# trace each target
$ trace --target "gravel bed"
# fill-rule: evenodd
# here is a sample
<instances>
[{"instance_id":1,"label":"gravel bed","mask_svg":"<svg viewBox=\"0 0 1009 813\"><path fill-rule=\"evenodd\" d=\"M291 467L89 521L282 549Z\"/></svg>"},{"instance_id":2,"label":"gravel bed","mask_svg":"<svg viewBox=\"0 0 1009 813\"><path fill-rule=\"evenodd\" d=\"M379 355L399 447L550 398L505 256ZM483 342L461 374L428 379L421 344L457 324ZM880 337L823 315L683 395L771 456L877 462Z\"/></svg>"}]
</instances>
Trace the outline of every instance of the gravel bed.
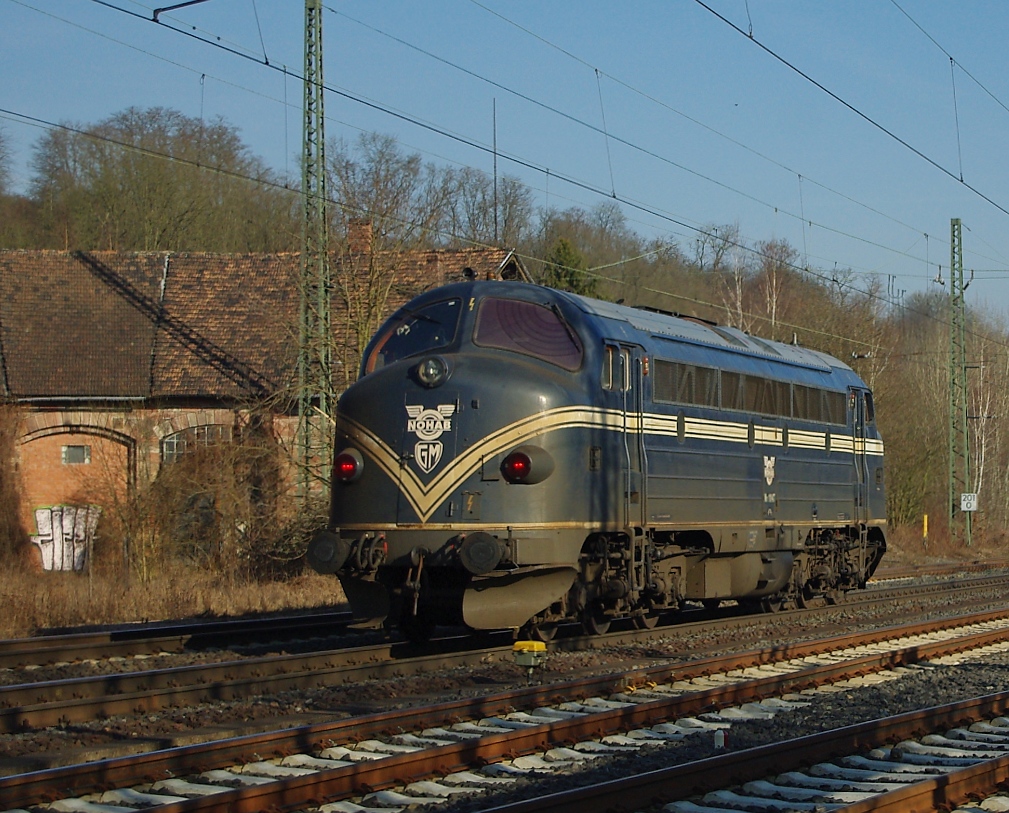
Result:
<instances>
[{"instance_id":1,"label":"gravel bed","mask_svg":"<svg viewBox=\"0 0 1009 813\"><path fill-rule=\"evenodd\" d=\"M487 792L438 806L439 813L472 813L486 808L687 763L725 752L770 744L823 731L1001 691L1009 687L1009 657L1002 655L979 662L956 666L917 666L898 680L843 692L809 696L810 706L781 713L772 719L734 722L727 736L726 751L715 750L712 735L700 734L676 743L638 750L625 756L596 761L592 766L563 775L520 779L506 791Z\"/></svg>"},{"instance_id":2,"label":"gravel bed","mask_svg":"<svg viewBox=\"0 0 1009 813\"><path fill-rule=\"evenodd\" d=\"M254 698L168 709L155 713L113 718L0 736L0 775L26 770L19 758L39 754L64 754L63 762L78 761L329 720L399 708L422 706L436 702L491 694L526 684L526 671L508 661L471 668L456 668L419 676L361 682L318 689L283 692ZM636 644L595 651L551 654L533 678L538 683L554 683L584 676L626 671L647 666L678 663L698 657L767 647L835 634L1005 607L1004 600L994 589L987 594L976 593L970 598L919 598L896 606L866 607L839 605L826 614L783 616L755 615L752 623L729 630L714 628L688 634L670 626L668 635ZM140 669L180 665L178 656L139 659ZM216 660L225 653L191 653L192 663ZM867 706L878 716L880 707L878 699ZM117 671L117 664L105 664L111 673Z\"/></svg>"}]
</instances>

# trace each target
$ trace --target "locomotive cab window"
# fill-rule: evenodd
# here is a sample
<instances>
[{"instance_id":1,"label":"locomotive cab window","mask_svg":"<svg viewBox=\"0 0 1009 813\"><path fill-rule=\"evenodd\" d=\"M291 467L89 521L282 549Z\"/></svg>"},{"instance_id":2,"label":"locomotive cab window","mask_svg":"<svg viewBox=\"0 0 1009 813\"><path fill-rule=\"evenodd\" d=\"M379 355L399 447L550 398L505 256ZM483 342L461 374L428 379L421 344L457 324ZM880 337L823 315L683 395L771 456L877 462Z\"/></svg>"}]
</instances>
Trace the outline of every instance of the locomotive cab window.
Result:
<instances>
[{"instance_id":1,"label":"locomotive cab window","mask_svg":"<svg viewBox=\"0 0 1009 813\"><path fill-rule=\"evenodd\" d=\"M603 359L603 366L601 378L601 385L604 390L617 391L626 391L630 389L630 351L625 348L620 348L606 344Z\"/></svg>"},{"instance_id":2,"label":"locomotive cab window","mask_svg":"<svg viewBox=\"0 0 1009 813\"><path fill-rule=\"evenodd\" d=\"M581 342L574 331L563 318L558 309L520 300L486 298L480 303L475 326L473 340L476 345L521 353L559 366L570 371L576 371L581 365L583 350Z\"/></svg>"},{"instance_id":3,"label":"locomotive cab window","mask_svg":"<svg viewBox=\"0 0 1009 813\"><path fill-rule=\"evenodd\" d=\"M413 310L403 310L388 322L374 342L365 362L364 373L369 373L405 358L447 346L454 340L462 308L460 299L450 299Z\"/></svg>"}]
</instances>

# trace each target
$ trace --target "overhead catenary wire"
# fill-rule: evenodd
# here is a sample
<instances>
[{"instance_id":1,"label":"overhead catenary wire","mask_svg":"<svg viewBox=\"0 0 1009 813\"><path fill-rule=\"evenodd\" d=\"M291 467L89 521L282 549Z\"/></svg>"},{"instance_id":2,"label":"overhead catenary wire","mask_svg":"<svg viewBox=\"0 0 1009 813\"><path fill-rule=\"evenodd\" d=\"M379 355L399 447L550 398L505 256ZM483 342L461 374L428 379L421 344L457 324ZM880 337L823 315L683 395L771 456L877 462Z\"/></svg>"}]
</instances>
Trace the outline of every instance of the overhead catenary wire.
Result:
<instances>
[{"instance_id":1,"label":"overhead catenary wire","mask_svg":"<svg viewBox=\"0 0 1009 813\"><path fill-rule=\"evenodd\" d=\"M385 114L486 153L493 153L493 148L468 137L453 133L447 129L339 88L326 84L325 90ZM696 227L653 206L616 197L612 191L606 192L594 185L554 171L553 176L583 190L614 199L659 219L696 231ZM740 195L754 202L797 219L801 219L798 215L782 210L770 203L679 164L618 137L613 138L618 141L707 181ZM221 43L172 26L166 26L171 30L273 70L279 69L263 62L253 55ZM600 128L545 105L495 82L472 74L508 92L514 93L527 100L545 107L601 134L606 135ZM547 170L530 160L504 153L498 154L518 166L541 173ZM850 234L823 224L816 224L830 231L890 251L891 247ZM146 22L150 22L145 16L120 8L107 0L91 0L97 4L133 16ZM302 79L297 73L291 72L291 76Z\"/></svg>"},{"instance_id":2,"label":"overhead catenary wire","mask_svg":"<svg viewBox=\"0 0 1009 813\"><path fill-rule=\"evenodd\" d=\"M695 170L626 139L615 135L586 121L485 76L349 15L345 11L333 9L327 6L327 10L366 29L471 77L511 94L522 100L604 136L609 156L609 144L611 140L695 177L803 224L807 221L803 216L737 188L732 185ZM470 0L476 5L574 60L600 76L604 76L653 103L693 123L793 175L800 175L797 171L686 115L658 99L599 69L577 56L484 6L476 0ZM851 203L912 231L919 232L920 228L912 226L883 212L803 175L804 180ZM888 251L895 251L890 247L825 223L809 221L808 226L816 226L836 235Z\"/></svg>"},{"instance_id":3,"label":"overhead catenary wire","mask_svg":"<svg viewBox=\"0 0 1009 813\"><path fill-rule=\"evenodd\" d=\"M969 78L980 88L999 106L1009 114L1009 106L997 96L983 83L979 80L968 70L920 24L900 5L894 0L890 1L910 22L964 73Z\"/></svg>"},{"instance_id":4,"label":"overhead catenary wire","mask_svg":"<svg viewBox=\"0 0 1009 813\"><path fill-rule=\"evenodd\" d=\"M702 180L716 185L744 198L796 220L803 224L803 228L816 226L830 233L910 259L918 259L887 245L817 221L807 220L803 215L794 213L742 191L708 176L697 172L653 152L644 150L631 142L617 137L617 140L632 148L641 150L649 156L665 162ZM340 15L381 35L385 36L454 68L540 106L603 135L609 140L608 134L604 130L538 101L429 52L350 17L344 12L325 7L329 11ZM327 90L338 94L344 97L433 132L444 135L471 146L477 144L474 140L452 133L428 122L424 122L416 117L390 108L372 100L366 99L343 89L327 86ZM249 52L222 44L219 37L209 38L215 35L200 36L192 31L183 30L175 26L159 23L171 30L196 39L200 42L216 47L271 69L277 70L276 66L270 65ZM100 5L133 16L146 22L150 22L149 17L119 7L107 0L91 0ZM546 171L536 166L534 162L524 161L513 156L504 156L517 165L542 173ZM612 183L610 193L601 193L587 185L585 189L614 199ZM681 223L685 228L693 229L697 227L682 222L682 216L671 218L672 222ZM481 144L480 149L485 151L494 149ZM589 64L572 54L571 56L584 64ZM647 210L654 210L654 206L644 205ZM290 73L294 78L301 78L295 73ZM806 181L811 181L808 177L803 176ZM829 187L822 187L830 191ZM887 216L877 211L882 216Z\"/></svg>"},{"instance_id":5,"label":"overhead catenary wire","mask_svg":"<svg viewBox=\"0 0 1009 813\"><path fill-rule=\"evenodd\" d=\"M28 122L34 126L65 131L144 155L191 167L203 171L280 190L290 194L301 194L281 183L261 178L255 178L236 171L211 166L80 129L66 124L60 124L0 107L0 115ZM870 342L809 327L772 319L767 315L748 311L744 314L755 321L770 323L781 327L867 347L875 346ZM839 288L846 288L869 299L885 303L886 299L870 291L860 290L852 284L785 262L785 266L791 270L805 273L824 282L832 282ZM639 286L643 291L710 308L718 311L727 310L725 305L646 286ZM454 234L421 226L425 231L448 237L476 248L496 248L490 245ZM327 196L327 202L356 215L366 214L367 210L345 204ZM904 305L897 305L898 309L933 321L941 321L929 313L915 310ZM621 280L599 274L592 270L580 272L593 278L618 284L627 284ZM727 244L746 252L760 254L755 248L726 239ZM1009 350L1009 343L994 341L968 330L968 335L984 339L994 345ZM403 225L421 225L396 218L391 219ZM522 259L539 261L543 258L519 254ZM618 265L614 263L600 266L598 270ZM707 237L718 236L708 232L703 232Z\"/></svg>"},{"instance_id":6,"label":"overhead catenary wire","mask_svg":"<svg viewBox=\"0 0 1009 813\"><path fill-rule=\"evenodd\" d=\"M212 40L205 37L192 33L197 30L193 26L193 31L189 31L183 30L174 26L166 26L171 30L193 37L200 41L225 50L241 57L255 61L260 64L265 64L269 67L272 67L250 54L237 48L231 47L222 43L219 38ZM420 122L416 117L413 117L393 111L379 104L362 99L348 92L338 90L333 88L329 88L330 91L340 93L347 98L364 104L368 104L375 109L389 114L418 125L431 127L431 126ZM868 241L858 235L852 234L843 230L832 227L825 224L815 224L812 220L807 224L811 226L817 225L832 233L865 243L884 250L894 252L892 247L873 241ZM129 14L143 20L148 21L147 17L119 7L105 0L92 0L98 4L114 10ZM723 187L765 206L773 206L765 201L761 201L753 196L748 196L740 190L736 190L726 184L721 184ZM799 220L805 224L806 220L800 215L781 210L781 207L772 207L779 211L783 211L784 214ZM526 162L516 161L517 165L522 165L534 168L533 162ZM700 175L699 177L710 182L718 184L719 182L706 176ZM684 170L690 172L689 168L683 167L677 167ZM882 216L887 216L883 213L878 213ZM661 156L653 156L661 159ZM433 131L439 132L437 128Z\"/></svg>"},{"instance_id":7,"label":"overhead catenary wire","mask_svg":"<svg viewBox=\"0 0 1009 813\"><path fill-rule=\"evenodd\" d=\"M239 172L218 167L209 166L193 160L182 158L85 130L70 125L56 123L0 107L0 115L6 116L25 121L35 126L72 133L142 155L171 162L233 179L265 186L293 194L302 194L280 183L261 178L254 178ZM648 287L641 287L645 291L712 308L719 311L725 309L721 305L696 298ZM789 324L777 321L783 327L795 328L825 337L866 346L870 344L854 338ZM493 246L450 233L425 227L426 231L449 237L472 247L483 248L495 248ZM327 198L327 202L356 215L366 214L367 210L347 205L332 198ZM621 284L621 280L601 275L590 270L583 273L596 279ZM747 316L758 321L771 319L760 314L747 312ZM525 260L540 260L541 258L519 254ZM391 218L396 222L406 225L417 225L396 218ZM866 293L853 289L860 294Z\"/></svg>"},{"instance_id":8,"label":"overhead catenary wire","mask_svg":"<svg viewBox=\"0 0 1009 813\"><path fill-rule=\"evenodd\" d=\"M384 113L398 117L415 125L424 127L434 132L480 150L487 150L486 146L438 127L401 113L341 90L327 87L327 91L335 93L356 102L370 106ZM700 235L708 233L676 218L671 218L652 207L624 200L621 201L643 212L681 226ZM238 56L264 64L256 58L238 50L176 28L169 26L170 29L189 36L193 36L200 41L230 52ZM555 177L561 177L567 183L595 194L606 195L605 191L599 189L590 184L553 173ZM541 172L546 171L530 161L514 156L507 157L516 164ZM133 13L102 0L92 0L98 4L129 14ZM740 249L750 252L754 251L748 246L738 244ZM852 290L858 290L855 286L851 285Z\"/></svg>"},{"instance_id":9,"label":"overhead catenary wire","mask_svg":"<svg viewBox=\"0 0 1009 813\"><path fill-rule=\"evenodd\" d=\"M596 67L579 56L489 7L477 0L468 1L489 14L578 63L594 70L599 70L602 75L632 93L735 146L792 175L800 174L797 170L765 154L721 131L687 114L655 96L646 92L625 80ZM806 181L841 199L886 219L895 224L913 231L920 231L919 227L913 226L890 214L884 212L808 176L804 175ZM343 16L364 26L371 27L350 17L344 12L340 12ZM386 36L395 38L376 29L371 29Z\"/></svg>"},{"instance_id":10,"label":"overhead catenary wire","mask_svg":"<svg viewBox=\"0 0 1009 813\"><path fill-rule=\"evenodd\" d=\"M959 166L959 177L961 182L963 182L963 163L960 132L959 115L957 100L955 74L955 63L952 57L950 57L950 64L951 80L956 134L957 150Z\"/></svg>"},{"instance_id":11,"label":"overhead catenary wire","mask_svg":"<svg viewBox=\"0 0 1009 813\"><path fill-rule=\"evenodd\" d=\"M888 128L834 92L763 43L745 32L702 0L693 0L724 23L748 39L773 58L839 103L860 118L911 152L942 173L957 181L965 188L1003 213L1009 216L1009 210L946 167L920 150Z\"/></svg>"}]
</instances>

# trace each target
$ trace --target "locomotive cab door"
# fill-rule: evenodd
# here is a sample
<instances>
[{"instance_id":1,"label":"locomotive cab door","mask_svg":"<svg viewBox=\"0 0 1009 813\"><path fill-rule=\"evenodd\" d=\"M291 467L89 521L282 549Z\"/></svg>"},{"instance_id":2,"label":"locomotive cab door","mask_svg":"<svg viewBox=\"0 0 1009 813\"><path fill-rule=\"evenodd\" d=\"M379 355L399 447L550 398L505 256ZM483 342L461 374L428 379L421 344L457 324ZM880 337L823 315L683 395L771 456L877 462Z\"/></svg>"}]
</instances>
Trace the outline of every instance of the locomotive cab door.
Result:
<instances>
[{"instance_id":1,"label":"locomotive cab door","mask_svg":"<svg viewBox=\"0 0 1009 813\"><path fill-rule=\"evenodd\" d=\"M869 412L871 402L867 403L867 391L852 388L849 392L849 402L852 413L853 427L853 463L855 471L855 489L853 518L856 523L863 524L868 520L869 483L869 470L866 452L867 425L870 419Z\"/></svg>"},{"instance_id":2,"label":"locomotive cab door","mask_svg":"<svg viewBox=\"0 0 1009 813\"><path fill-rule=\"evenodd\" d=\"M603 387L613 393L621 416L621 483L623 524L625 528L644 528L647 523L647 456L644 431L644 381L647 361L641 348L633 345L607 345L605 349L607 368L604 372Z\"/></svg>"}]
</instances>

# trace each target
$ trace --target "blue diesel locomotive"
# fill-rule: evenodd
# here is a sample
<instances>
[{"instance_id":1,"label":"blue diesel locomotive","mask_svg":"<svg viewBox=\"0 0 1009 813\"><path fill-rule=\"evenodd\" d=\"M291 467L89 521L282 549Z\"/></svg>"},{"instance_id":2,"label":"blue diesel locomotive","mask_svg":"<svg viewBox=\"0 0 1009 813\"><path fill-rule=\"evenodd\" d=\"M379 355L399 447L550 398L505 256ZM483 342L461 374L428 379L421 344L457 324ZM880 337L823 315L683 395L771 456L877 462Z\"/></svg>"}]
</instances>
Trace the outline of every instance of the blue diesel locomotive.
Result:
<instances>
[{"instance_id":1,"label":"blue diesel locomotive","mask_svg":"<svg viewBox=\"0 0 1009 813\"><path fill-rule=\"evenodd\" d=\"M835 600L848 590L864 586L886 550L883 448L868 387L847 365L821 352L765 340L695 319L614 304L520 282L473 281L449 285L424 293L392 315L365 351L360 379L339 398L329 526L312 539L307 556L316 571L337 575L361 625L398 627L413 639L428 636L436 624L519 629L548 639L561 622L579 621L591 632L604 632L615 617L652 627L661 613L694 601L710 605L729 599L762 610Z\"/></svg>"}]
</instances>

